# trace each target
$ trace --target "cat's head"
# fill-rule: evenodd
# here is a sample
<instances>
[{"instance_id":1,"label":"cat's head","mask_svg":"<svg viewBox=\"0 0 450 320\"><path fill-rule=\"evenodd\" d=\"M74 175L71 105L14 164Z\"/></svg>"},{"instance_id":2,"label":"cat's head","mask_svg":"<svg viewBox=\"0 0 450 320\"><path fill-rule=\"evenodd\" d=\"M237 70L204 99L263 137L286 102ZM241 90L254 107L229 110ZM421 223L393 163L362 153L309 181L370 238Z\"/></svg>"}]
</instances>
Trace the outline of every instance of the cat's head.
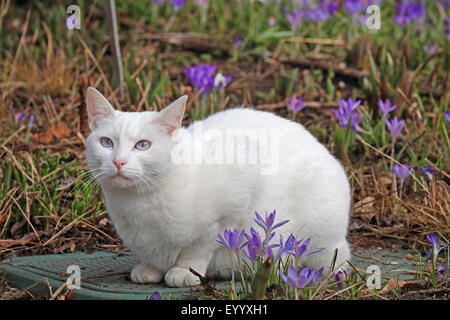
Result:
<instances>
[{"instance_id":1,"label":"cat's head","mask_svg":"<svg viewBox=\"0 0 450 320\"><path fill-rule=\"evenodd\" d=\"M91 132L86 142L87 148L87 162L94 178L107 188L143 188L158 189L159 186L169 174L172 166L170 154L173 144L171 137L175 130L180 127L185 110L187 96L183 96L159 112L124 112L115 110L103 95L93 88L87 88L87 108Z\"/></svg>"}]
</instances>

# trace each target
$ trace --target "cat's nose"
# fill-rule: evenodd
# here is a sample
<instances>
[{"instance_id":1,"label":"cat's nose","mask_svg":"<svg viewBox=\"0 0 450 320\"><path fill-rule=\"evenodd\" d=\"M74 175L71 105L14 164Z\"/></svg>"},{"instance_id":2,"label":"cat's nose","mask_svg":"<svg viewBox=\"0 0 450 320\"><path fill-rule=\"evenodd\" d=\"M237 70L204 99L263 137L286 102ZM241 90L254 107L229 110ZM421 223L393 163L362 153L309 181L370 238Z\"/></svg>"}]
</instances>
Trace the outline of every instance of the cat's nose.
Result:
<instances>
[{"instance_id":1,"label":"cat's nose","mask_svg":"<svg viewBox=\"0 0 450 320\"><path fill-rule=\"evenodd\" d=\"M127 164L127 161L123 160L115 160L117 159L113 160L113 162L115 166L118 170L122 169L120 168Z\"/></svg>"}]
</instances>

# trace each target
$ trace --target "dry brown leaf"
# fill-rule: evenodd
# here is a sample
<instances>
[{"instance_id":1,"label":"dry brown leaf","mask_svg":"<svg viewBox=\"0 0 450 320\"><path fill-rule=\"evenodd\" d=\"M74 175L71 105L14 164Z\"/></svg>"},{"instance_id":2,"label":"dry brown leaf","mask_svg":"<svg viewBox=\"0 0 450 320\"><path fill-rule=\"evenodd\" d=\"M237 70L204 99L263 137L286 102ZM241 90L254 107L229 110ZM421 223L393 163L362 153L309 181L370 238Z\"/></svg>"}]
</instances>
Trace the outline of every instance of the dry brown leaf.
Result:
<instances>
[{"instance_id":1,"label":"dry brown leaf","mask_svg":"<svg viewBox=\"0 0 450 320\"><path fill-rule=\"evenodd\" d=\"M48 131L45 132L32 134L31 139L39 143L48 144L50 144L51 143L53 139L53 135Z\"/></svg>"},{"instance_id":2,"label":"dry brown leaf","mask_svg":"<svg viewBox=\"0 0 450 320\"><path fill-rule=\"evenodd\" d=\"M414 260L415 258L415 256L411 254L409 254L409 253L405 255L405 258L409 260Z\"/></svg>"},{"instance_id":3,"label":"dry brown leaf","mask_svg":"<svg viewBox=\"0 0 450 320\"><path fill-rule=\"evenodd\" d=\"M412 289L417 287L421 285L420 284L416 282L412 281L399 280L395 279L390 279L386 285L380 292L380 294L389 294L390 290L395 291L399 289L403 291L403 290Z\"/></svg>"},{"instance_id":4,"label":"dry brown leaf","mask_svg":"<svg viewBox=\"0 0 450 320\"><path fill-rule=\"evenodd\" d=\"M355 211L355 215L361 218L365 221L370 221L376 214L376 213L373 207L374 207L375 201L375 197L371 196L368 196L354 204Z\"/></svg>"},{"instance_id":5,"label":"dry brown leaf","mask_svg":"<svg viewBox=\"0 0 450 320\"><path fill-rule=\"evenodd\" d=\"M66 138L70 137L72 133L71 131L65 123L61 122L54 126L49 130L54 137L57 138Z\"/></svg>"},{"instance_id":6,"label":"dry brown leaf","mask_svg":"<svg viewBox=\"0 0 450 320\"><path fill-rule=\"evenodd\" d=\"M58 139L62 138L66 138L71 137L72 133L70 129L65 123L61 122L60 122L46 131L40 133L36 133L31 136L31 140L32 139L38 143L49 144L52 142L54 138Z\"/></svg>"}]
</instances>

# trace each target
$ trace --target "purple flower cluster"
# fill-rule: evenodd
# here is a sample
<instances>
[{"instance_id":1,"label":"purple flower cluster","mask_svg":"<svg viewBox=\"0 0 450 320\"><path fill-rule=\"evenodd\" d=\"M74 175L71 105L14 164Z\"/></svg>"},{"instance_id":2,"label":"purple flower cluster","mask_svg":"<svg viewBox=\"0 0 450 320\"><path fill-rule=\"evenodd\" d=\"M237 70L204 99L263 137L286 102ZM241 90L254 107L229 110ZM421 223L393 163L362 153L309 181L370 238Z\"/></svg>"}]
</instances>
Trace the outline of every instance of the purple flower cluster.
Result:
<instances>
[{"instance_id":1,"label":"purple flower cluster","mask_svg":"<svg viewBox=\"0 0 450 320\"><path fill-rule=\"evenodd\" d=\"M284 275L280 270L279 274L280 278L290 287L296 289L303 288L309 284L314 284L321 275L324 269L322 268L316 271L310 268L300 268L296 269L292 264L289 268L287 275Z\"/></svg>"},{"instance_id":2,"label":"purple flower cluster","mask_svg":"<svg viewBox=\"0 0 450 320\"><path fill-rule=\"evenodd\" d=\"M347 101L342 99L338 100L339 105L339 109L334 109L333 112L338 120L338 124L342 127L347 127L351 120L351 127L353 131L362 131L362 129L359 125L361 119L360 115L355 111L360 104L362 100L358 100L354 101L351 97Z\"/></svg>"},{"instance_id":3,"label":"purple flower cluster","mask_svg":"<svg viewBox=\"0 0 450 320\"><path fill-rule=\"evenodd\" d=\"M330 0L319 0L316 5L312 6L313 7L309 10L305 10L305 18L311 21L320 22L327 20L332 17L339 7L339 2Z\"/></svg>"},{"instance_id":4,"label":"purple flower cluster","mask_svg":"<svg viewBox=\"0 0 450 320\"><path fill-rule=\"evenodd\" d=\"M275 235L274 230L286 224L289 220L285 220L275 224L276 210L271 213L266 214L264 218L256 211L254 222L264 230L265 236L264 241L261 235L251 226L249 235L243 229L240 233L237 229L231 230L225 230L224 235L218 234L219 239L216 241L222 244L229 250L230 254L234 254L239 258L241 250L245 257L254 262L260 259L263 260L271 256L275 264L284 255L290 255L294 257L295 261L295 267L291 266L287 275L279 272L280 278L293 288L302 288L307 285L315 283L322 273L323 268L316 271L310 268L300 268L300 259L305 256L316 253L324 249L320 248L307 251L309 245L312 239L301 240L297 241L292 233L284 243L283 238L280 234L280 244L270 244ZM278 248L276 255L272 250Z\"/></svg>"},{"instance_id":5,"label":"purple flower cluster","mask_svg":"<svg viewBox=\"0 0 450 320\"><path fill-rule=\"evenodd\" d=\"M215 71L216 73L217 66L216 64L212 65L206 64L204 65L200 64L196 66L191 66L188 68L183 68L183 72L188 78L193 86L195 91L200 92L205 95L213 88L220 90L224 88L231 80L232 76L230 75L224 76L220 74L214 75Z\"/></svg>"},{"instance_id":6,"label":"purple flower cluster","mask_svg":"<svg viewBox=\"0 0 450 320\"><path fill-rule=\"evenodd\" d=\"M408 23L412 21L416 21L425 17L426 13L426 9L425 5L416 2L412 0L402 0L396 3L396 7L398 14L394 16L394 20L397 25L401 27Z\"/></svg>"}]
</instances>

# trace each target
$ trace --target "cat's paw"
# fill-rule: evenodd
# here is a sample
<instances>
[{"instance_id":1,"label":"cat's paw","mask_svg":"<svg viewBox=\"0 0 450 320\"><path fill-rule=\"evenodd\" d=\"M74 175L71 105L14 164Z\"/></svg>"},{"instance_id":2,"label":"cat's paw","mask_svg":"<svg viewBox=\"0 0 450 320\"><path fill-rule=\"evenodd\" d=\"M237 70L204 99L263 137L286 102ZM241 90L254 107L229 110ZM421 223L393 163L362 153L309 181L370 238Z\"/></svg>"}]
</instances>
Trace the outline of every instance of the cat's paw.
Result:
<instances>
[{"instance_id":1,"label":"cat's paw","mask_svg":"<svg viewBox=\"0 0 450 320\"><path fill-rule=\"evenodd\" d=\"M168 286L173 287L187 287L196 285L200 284L200 279L188 270L184 268L176 266L175 266L168 271L165 276L165 281Z\"/></svg>"},{"instance_id":2,"label":"cat's paw","mask_svg":"<svg viewBox=\"0 0 450 320\"><path fill-rule=\"evenodd\" d=\"M133 268L130 275L131 279L134 283L160 283L163 278L163 273L160 271L150 266L140 263Z\"/></svg>"}]
</instances>

